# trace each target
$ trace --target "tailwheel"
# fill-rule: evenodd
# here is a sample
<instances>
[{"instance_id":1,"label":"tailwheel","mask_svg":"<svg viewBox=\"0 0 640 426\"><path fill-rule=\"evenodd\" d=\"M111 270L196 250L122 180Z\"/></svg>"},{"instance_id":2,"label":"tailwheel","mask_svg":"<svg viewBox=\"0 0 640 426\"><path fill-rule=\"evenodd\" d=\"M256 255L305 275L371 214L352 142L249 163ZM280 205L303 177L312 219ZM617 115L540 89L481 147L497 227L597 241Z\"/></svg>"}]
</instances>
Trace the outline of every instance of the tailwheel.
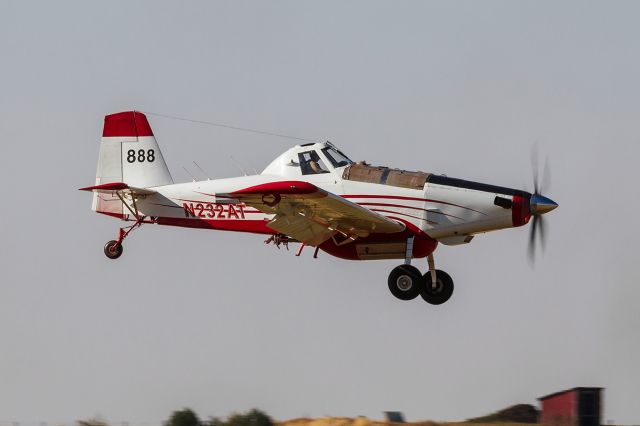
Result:
<instances>
[{"instance_id":1,"label":"tailwheel","mask_svg":"<svg viewBox=\"0 0 640 426\"><path fill-rule=\"evenodd\" d=\"M120 257L122 255L123 251L123 247L121 243L115 240L110 240L112 241L107 242L104 247L104 252L107 257L111 259L116 259Z\"/></svg>"},{"instance_id":2,"label":"tailwheel","mask_svg":"<svg viewBox=\"0 0 640 426\"><path fill-rule=\"evenodd\" d=\"M445 303L452 295L454 288L453 280L447 273L441 270L435 270L436 276L435 284L432 280L431 272L425 272L423 279L423 286L420 292L421 297L428 303L434 305L439 305Z\"/></svg>"},{"instance_id":3,"label":"tailwheel","mask_svg":"<svg viewBox=\"0 0 640 426\"><path fill-rule=\"evenodd\" d=\"M423 279L422 275L418 269L410 265L404 265L396 266L391 272L388 279L388 285L391 292L395 297L401 300L411 300L417 297L423 288Z\"/></svg>"}]
</instances>

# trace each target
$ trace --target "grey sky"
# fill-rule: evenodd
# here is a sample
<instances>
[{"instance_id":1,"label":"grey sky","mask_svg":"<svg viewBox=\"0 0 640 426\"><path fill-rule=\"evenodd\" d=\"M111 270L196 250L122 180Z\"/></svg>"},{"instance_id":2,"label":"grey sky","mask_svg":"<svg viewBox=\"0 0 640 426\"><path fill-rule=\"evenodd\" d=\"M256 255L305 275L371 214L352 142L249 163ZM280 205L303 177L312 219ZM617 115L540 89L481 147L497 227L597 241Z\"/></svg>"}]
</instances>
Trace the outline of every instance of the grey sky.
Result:
<instances>
[{"instance_id":1,"label":"grey sky","mask_svg":"<svg viewBox=\"0 0 640 426\"><path fill-rule=\"evenodd\" d=\"M202 417L259 407L281 419L304 415L368 415L377 418L384 409L403 410L410 419L456 420L482 414L571 386L605 386L605 420L638 424L640 330L637 211L640 203L635 175L640 139L640 3L634 2L61 2L1 1L0 8L0 170L2 198L0 261L0 420L70 420L100 414L113 421L159 421L181 406L192 406ZM441 247L436 253L437 265L452 274L457 287L451 302L439 307L393 299L385 282L396 261L349 262L322 255L318 260L265 246L260 236L145 226L126 241L124 257L113 263L102 254L102 244L115 236L120 222L90 212L90 196L75 189L93 183L103 115L132 108L330 140L355 159L410 169L421 169L500 185L531 188L530 147L536 140L552 165L552 186L549 194L561 207L548 216L548 249L533 270L526 261L527 227L480 236L466 247ZM175 181L190 180L181 168L195 160L215 178L238 175L232 156L246 168L260 170L294 141L149 117Z\"/></svg>"}]
</instances>

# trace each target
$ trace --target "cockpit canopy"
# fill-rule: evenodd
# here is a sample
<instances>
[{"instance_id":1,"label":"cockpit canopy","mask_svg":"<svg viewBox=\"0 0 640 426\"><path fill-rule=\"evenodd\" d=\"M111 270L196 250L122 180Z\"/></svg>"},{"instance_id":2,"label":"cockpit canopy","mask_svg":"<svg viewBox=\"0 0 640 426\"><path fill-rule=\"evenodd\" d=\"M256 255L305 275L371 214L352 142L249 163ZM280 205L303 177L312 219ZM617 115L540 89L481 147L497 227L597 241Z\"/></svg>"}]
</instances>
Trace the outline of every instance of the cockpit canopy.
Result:
<instances>
[{"instance_id":1,"label":"cockpit canopy","mask_svg":"<svg viewBox=\"0 0 640 426\"><path fill-rule=\"evenodd\" d=\"M307 151L298 153L299 164L300 164L302 175L329 173L329 169L325 164L319 153L325 154L323 156L329 163L331 167L335 169L353 164L351 160L334 146L330 142L326 142L324 147L318 150L314 149Z\"/></svg>"},{"instance_id":2,"label":"cockpit canopy","mask_svg":"<svg viewBox=\"0 0 640 426\"><path fill-rule=\"evenodd\" d=\"M323 143L312 143L295 146L284 153L273 161L262 173L297 178L302 176L319 175L334 173L344 180L393 186L422 190L430 174L423 172L414 172L378 166L372 166L363 162L355 163L328 141Z\"/></svg>"},{"instance_id":3,"label":"cockpit canopy","mask_svg":"<svg viewBox=\"0 0 640 426\"><path fill-rule=\"evenodd\" d=\"M324 174L355 163L328 141L322 143L314 143L299 145L290 149L274 160L270 165L266 167L262 174L272 174L290 176L290 177L304 175Z\"/></svg>"}]
</instances>

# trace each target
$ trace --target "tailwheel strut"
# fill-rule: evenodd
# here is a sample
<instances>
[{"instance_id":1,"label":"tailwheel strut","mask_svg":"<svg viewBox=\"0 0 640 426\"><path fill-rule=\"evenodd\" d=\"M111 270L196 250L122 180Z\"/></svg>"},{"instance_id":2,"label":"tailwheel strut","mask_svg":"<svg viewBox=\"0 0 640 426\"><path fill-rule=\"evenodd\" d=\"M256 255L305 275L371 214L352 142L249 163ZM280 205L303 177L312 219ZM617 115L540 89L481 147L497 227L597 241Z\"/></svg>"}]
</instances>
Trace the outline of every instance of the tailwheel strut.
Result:
<instances>
[{"instance_id":1,"label":"tailwheel strut","mask_svg":"<svg viewBox=\"0 0 640 426\"><path fill-rule=\"evenodd\" d=\"M123 251L123 240L135 229L139 228L142 224L146 216L139 216L134 224L124 228L120 228L117 240L112 240L106 243L104 247L104 252L107 257L111 259L117 259L122 255Z\"/></svg>"}]
</instances>

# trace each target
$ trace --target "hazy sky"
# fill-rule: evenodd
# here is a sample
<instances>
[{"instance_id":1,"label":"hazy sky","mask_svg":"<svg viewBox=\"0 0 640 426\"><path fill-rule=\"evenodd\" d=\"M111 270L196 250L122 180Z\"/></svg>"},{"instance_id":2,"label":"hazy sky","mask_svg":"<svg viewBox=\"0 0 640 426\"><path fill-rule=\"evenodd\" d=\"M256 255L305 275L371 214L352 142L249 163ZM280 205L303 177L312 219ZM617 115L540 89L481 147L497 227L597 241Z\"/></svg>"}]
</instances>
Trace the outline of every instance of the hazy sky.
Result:
<instances>
[{"instance_id":1,"label":"hazy sky","mask_svg":"<svg viewBox=\"0 0 640 426\"><path fill-rule=\"evenodd\" d=\"M536 397L574 386L606 386L604 421L640 424L640 332L637 211L640 206L636 165L640 149L640 2L405 1L53 2L0 1L0 170L2 198L0 261L0 421L69 421L99 414L111 421L159 421L173 410L190 405L203 417L260 407L279 419L308 415L366 415L379 418L383 410L402 410L409 419L456 420L481 415L515 403L536 403ZM387 291L387 275L397 261L347 262L322 253L317 260L264 245L260 236L144 225L126 241L124 257L114 262L103 256L102 245L116 236L121 222L90 212L91 196L76 189L94 183L103 115L133 108L332 141L355 159L531 190L530 148L536 140L551 162L551 196L561 207L547 216L548 249L532 270L526 259L527 227L479 236L467 247L440 247L436 253L437 266L451 273L457 286L452 300L439 307L397 300ZM150 121L176 182L190 179L182 169L194 159L215 178L240 174L231 156L246 169L260 169L295 142L150 116Z\"/></svg>"}]
</instances>

